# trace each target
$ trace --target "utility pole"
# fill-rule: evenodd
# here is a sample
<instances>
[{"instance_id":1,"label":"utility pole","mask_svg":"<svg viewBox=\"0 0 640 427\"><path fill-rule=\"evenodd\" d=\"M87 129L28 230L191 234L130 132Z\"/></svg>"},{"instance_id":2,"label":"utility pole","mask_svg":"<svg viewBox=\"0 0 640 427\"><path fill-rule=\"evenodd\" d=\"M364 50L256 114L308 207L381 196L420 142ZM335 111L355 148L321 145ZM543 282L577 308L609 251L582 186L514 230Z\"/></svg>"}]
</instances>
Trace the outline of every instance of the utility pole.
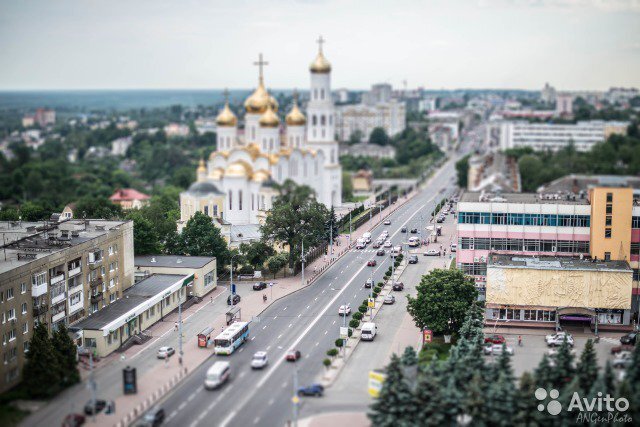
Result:
<instances>
[{"instance_id":1,"label":"utility pole","mask_svg":"<svg viewBox=\"0 0 640 427\"><path fill-rule=\"evenodd\" d=\"M179 364L182 369L183 363L183 359L182 336L182 301L179 294L179 307L178 316L179 314L178 323L178 330L179 336L178 338ZM181 290L183 289L185 288L181 288Z\"/></svg>"},{"instance_id":2,"label":"utility pole","mask_svg":"<svg viewBox=\"0 0 640 427\"><path fill-rule=\"evenodd\" d=\"M351 243L352 231L351 214L351 209L349 212L349 247Z\"/></svg>"},{"instance_id":3,"label":"utility pole","mask_svg":"<svg viewBox=\"0 0 640 427\"><path fill-rule=\"evenodd\" d=\"M93 357L93 351L90 347L89 358L89 367L90 371L89 380L89 386L91 394L92 410L92 421L95 422L96 414L96 386L94 374Z\"/></svg>"},{"instance_id":4,"label":"utility pole","mask_svg":"<svg viewBox=\"0 0 640 427\"><path fill-rule=\"evenodd\" d=\"M299 399L298 394L298 377L297 366L294 366L294 372L293 385L294 389L293 406L293 427L297 427L298 423L298 403Z\"/></svg>"},{"instance_id":5,"label":"utility pole","mask_svg":"<svg viewBox=\"0 0 640 427\"><path fill-rule=\"evenodd\" d=\"M302 236L302 240L301 257L302 270L301 273L301 281L302 279L301 285L304 286L305 282L305 269L304 271L305 264L304 245L304 237L306 236Z\"/></svg>"}]
</instances>

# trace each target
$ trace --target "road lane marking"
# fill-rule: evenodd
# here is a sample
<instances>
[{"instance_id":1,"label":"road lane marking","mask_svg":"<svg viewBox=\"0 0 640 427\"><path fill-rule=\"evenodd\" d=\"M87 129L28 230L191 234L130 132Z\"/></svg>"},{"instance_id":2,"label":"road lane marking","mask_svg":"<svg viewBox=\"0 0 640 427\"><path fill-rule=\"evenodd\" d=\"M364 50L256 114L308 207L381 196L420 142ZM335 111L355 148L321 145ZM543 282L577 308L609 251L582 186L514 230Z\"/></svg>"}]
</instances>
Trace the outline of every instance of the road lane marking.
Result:
<instances>
[{"instance_id":1,"label":"road lane marking","mask_svg":"<svg viewBox=\"0 0 640 427\"><path fill-rule=\"evenodd\" d=\"M178 410L181 410L185 408L187 404L188 403L183 401L180 405L179 404Z\"/></svg>"},{"instance_id":2,"label":"road lane marking","mask_svg":"<svg viewBox=\"0 0 640 427\"><path fill-rule=\"evenodd\" d=\"M337 322L334 320L332 324L333 325Z\"/></svg>"},{"instance_id":3,"label":"road lane marking","mask_svg":"<svg viewBox=\"0 0 640 427\"><path fill-rule=\"evenodd\" d=\"M271 345L267 346L266 350L268 351L271 347Z\"/></svg>"},{"instance_id":4,"label":"road lane marking","mask_svg":"<svg viewBox=\"0 0 640 427\"><path fill-rule=\"evenodd\" d=\"M318 297L316 297L315 296L314 301L317 301L318 299Z\"/></svg>"},{"instance_id":5,"label":"road lane marking","mask_svg":"<svg viewBox=\"0 0 640 427\"><path fill-rule=\"evenodd\" d=\"M283 311L286 311L287 307L284 307Z\"/></svg>"},{"instance_id":6,"label":"road lane marking","mask_svg":"<svg viewBox=\"0 0 640 427\"><path fill-rule=\"evenodd\" d=\"M274 403L275 399L273 398L271 398L268 403L268 405L272 405Z\"/></svg>"},{"instance_id":7,"label":"road lane marking","mask_svg":"<svg viewBox=\"0 0 640 427\"><path fill-rule=\"evenodd\" d=\"M283 336L282 335L283 334L278 335L277 339L279 339Z\"/></svg>"},{"instance_id":8,"label":"road lane marking","mask_svg":"<svg viewBox=\"0 0 640 427\"><path fill-rule=\"evenodd\" d=\"M310 307L310 305L309 305L306 307L307 311Z\"/></svg>"},{"instance_id":9,"label":"road lane marking","mask_svg":"<svg viewBox=\"0 0 640 427\"><path fill-rule=\"evenodd\" d=\"M328 332L328 330L325 330L324 334L325 336Z\"/></svg>"},{"instance_id":10,"label":"road lane marking","mask_svg":"<svg viewBox=\"0 0 640 427\"><path fill-rule=\"evenodd\" d=\"M234 418L236 414L236 411L231 411L233 412L229 413L227 417L222 421L221 426L226 426L226 424Z\"/></svg>"},{"instance_id":11,"label":"road lane marking","mask_svg":"<svg viewBox=\"0 0 640 427\"><path fill-rule=\"evenodd\" d=\"M252 342L255 338L255 336L251 338L251 340Z\"/></svg>"},{"instance_id":12,"label":"road lane marking","mask_svg":"<svg viewBox=\"0 0 640 427\"><path fill-rule=\"evenodd\" d=\"M292 327L292 323L291 322L288 326L290 329Z\"/></svg>"},{"instance_id":13,"label":"road lane marking","mask_svg":"<svg viewBox=\"0 0 640 427\"><path fill-rule=\"evenodd\" d=\"M296 317L300 318L301 317L301 313Z\"/></svg>"},{"instance_id":14,"label":"road lane marking","mask_svg":"<svg viewBox=\"0 0 640 427\"><path fill-rule=\"evenodd\" d=\"M319 342L317 342L316 341L315 346L318 346L319 344Z\"/></svg>"},{"instance_id":15,"label":"road lane marking","mask_svg":"<svg viewBox=\"0 0 640 427\"><path fill-rule=\"evenodd\" d=\"M238 351L241 352L244 350L244 347L243 347Z\"/></svg>"},{"instance_id":16,"label":"road lane marking","mask_svg":"<svg viewBox=\"0 0 640 427\"><path fill-rule=\"evenodd\" d=\"M260 419L260 417L256 417L253 422L253 424L258 424L258 423Z\"/></svg>"},{"instance_id":17,"label":"road lane marking","mask_svg":"<svg viewBox=\"0 0 640 427\"><path fill-rule=\"evenodd\" d=\"M274 316L274 320L277 319L278 316L276 316L278 315Z\"/></svg>"}]
</instances>

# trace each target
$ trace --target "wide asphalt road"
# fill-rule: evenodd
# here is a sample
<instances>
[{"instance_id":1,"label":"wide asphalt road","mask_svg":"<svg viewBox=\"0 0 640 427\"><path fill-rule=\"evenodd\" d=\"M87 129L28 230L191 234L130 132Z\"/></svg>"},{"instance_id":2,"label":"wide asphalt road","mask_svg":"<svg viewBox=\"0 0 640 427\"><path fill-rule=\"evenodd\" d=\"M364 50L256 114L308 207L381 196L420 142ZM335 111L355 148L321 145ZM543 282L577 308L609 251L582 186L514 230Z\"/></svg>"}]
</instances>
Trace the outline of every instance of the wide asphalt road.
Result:
<instances>
[{"instance_id":1,"label":"wide asphalt road","mask_svg":"<svg viewBox=\"0 0 640 427\"><path fill-rule=\"evenodd\" d=\"M311 285L275 302L257 319L250 324L250 340L230 356L213 356L196 370L160 403L167 415L166 425L175 426L281 426L293 417L294 378L297 374L298 386L317 382L325 369L322 363L328 349L334 348L343 319L337 315L340 304L349 303L355 310L370 292L362 286L370 276L378 283L390 264L390 256L376 256L370 245L364 250L353 250L346 254ZM421 214L425 225L430 217L430 213L443 196L440 192L443 188L451 190L455 173L454 160L449 160L427 184L426 188L390 216L391 226L380 225L372 232L374 241L386 227L394 245L402 243L408 236L400 232L401 227L419 227ZM229 382L216 391L204 390L203 385L206 370L217 360L227 360L231 362L232 376ZM261 350L268 351L269 365L261 371L252 371L250 365L252 354ZM295 363L284 361L287 350L294 348L301 351L302 359ZM367 267L366 262L372 258L378 259L377 267ZM379 325L379 332L384 334L384 325Z\"/></svg>"}]
</instances>

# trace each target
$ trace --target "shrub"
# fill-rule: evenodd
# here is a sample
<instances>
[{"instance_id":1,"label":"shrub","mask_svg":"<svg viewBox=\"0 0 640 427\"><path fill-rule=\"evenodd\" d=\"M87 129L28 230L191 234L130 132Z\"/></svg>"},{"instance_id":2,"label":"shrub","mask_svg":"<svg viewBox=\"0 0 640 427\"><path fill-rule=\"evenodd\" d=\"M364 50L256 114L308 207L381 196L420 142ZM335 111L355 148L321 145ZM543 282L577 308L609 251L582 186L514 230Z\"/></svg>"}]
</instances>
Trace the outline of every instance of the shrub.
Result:
<instances>
[{"instance_id":1,"label":"shrub","mask_svg":"<svg viewBox=\"0 0 640 427\"><path fill-rule=\"evenodd\" d=\"M336 347L341 348L344 344L344 340L341 338L337 338L339 339L336 339L335 343Z\"/></svg>"},{"instance_id":2,"label":"shrub","mask_svg":"<svg viewBox=\"0 0 640 427\"><path fill-rule=\"evenodd\" d=\"M385 274L383 278L385 281L388 281L390 276L390 274Z\"/></svg>"},{"instance_id":3,"label":"shrub","mask_svg":"<svg viewBox=\"0 0 640 427\"><path fill-rule=\"evenodd\" d=\"M361 306L365 306L365 308L368 304L368 299L364 299L362 303L361 302Z\"/></svg>"},{"instance_id":4,"label":"shrub","mask_svg":"<svg viewBox=\"0 0 640 427\"><path fill-rule=\"evenodd\" d=\"M380 286L376 286L373 291L374 293L378 293L379 294L382 289L382 287Z\"/></svg>"},{"instance_id":5,"label":"shrub","mask_svg":"<svg viewBox=\"0 0 640 427\"><path fill-rule=\"evenodd\" d=\"M353 314L352 318L357 320L361 320L363 317L363 313L359 312L357 312Z\"/></svg>"},{"instance_id":6,"label":"shrub","mask_svg":"<svg viewBox=\"0 0 640 427\"><path fill-rule=\"evenodd\" d=\"M332 363L330 359L326 358L323 360L323 364L327 370L328 370L331 365L331 363Z\"/></svg>"},{"instance_id":7,"label":"shrub","mask_svg":"<svg viewBox=\"0 0 640 427\"><path fill-rule=\"evenodd\" d=\"M384 283L385 282L381 281L377 283L377 286L381 288L384 287Z\"/></svg>"},{"instance_id":8,"label":"shrub","mask_svg":"<svg viewBox=\"0 0 640 427\"><path fill-rule=\"evenodd\" d=\"M338 349L334 348L331 349L326 352L326 353L328 356L333 357L337 356L339 352Z\"/></svg>"},{"instance_id":9,"label":"shrub","mask_svg":"<svg viewBox=\"0 0 640 427\"><path fill-rule=\"evenodd\" d=\"M373 297L373 298L377 298L377 297L379 294L380 293L375 291L372 293Z\"/></svg>"},{"instance_id":10,"label":"shrub","mask_svg":"<svg viewBox=\"0 0 640 427\"><path fill-rule=\"evenodd\" d=\"M244 265L239 269L239 273L242 274L252 274L254 273L254 269L252 266L248 265Z\"/></svg>"},{"instance_id":11,"label":"shrub","mask_svg":"<svg viewBox=\"0 0 640 427\"><path fill-rule=\"evenodd\" d=\"M349 323L349 327L353 328L357 328L359 326L360 322L359 320L355 319L351 319Z\"/></svg>"},{"instance_id":12,"label":"shrub","mask_svg":"<svg viewBox=\"0 0 640 427\"><path fill-rule=\"evenodd\" d=\"M348 337L351 337L353 334L353 330L350 328L348 328Z\"/></svg>"},{"instance_id":13,"label":"shrub","mask_svg":"<svg viewBox=\"0 0 640 427\"><path fill-rule=\"evenodd\" d=\"M362 305L358 308L358 311L363 314L367 312L368 308L368 306Z\"/></svg>"}]
</instances>

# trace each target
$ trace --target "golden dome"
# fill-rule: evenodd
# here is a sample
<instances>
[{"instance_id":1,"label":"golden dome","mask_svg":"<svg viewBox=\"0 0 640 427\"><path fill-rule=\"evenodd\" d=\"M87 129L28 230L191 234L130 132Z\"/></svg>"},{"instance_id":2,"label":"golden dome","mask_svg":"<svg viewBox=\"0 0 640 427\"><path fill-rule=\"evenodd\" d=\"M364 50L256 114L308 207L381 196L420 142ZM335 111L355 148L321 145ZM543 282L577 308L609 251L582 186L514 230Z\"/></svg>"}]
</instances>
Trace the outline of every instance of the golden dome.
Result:
<instances>
[{"instance_id":1,"label":"golden dome","mask_svg":"<svg viewBox=\"0 0 640 427\"><path fill-rule=\"evenodd\" d=\"M260 149L257 143L251 143L245 147L244 148L245 152L246 150L254 160L260 155Z\"/></svg>"},{"instance_id":2,"label":"golden dome","mask_svg":"<svg viewBox=\"0 0 640 427\"><path fill-rule=\"evenodd\" d=\"M257 182L261 182L265 181L269 179L270 175L267 171L263 170L257 170L252 176L252 180Z\"/></svg>"},{"instance_id":3,"label":"golden dome","mask_svg":"<svg viewBox=\"0 0 640 427\"><path fill-rule=\"evenodd\" d=\"M225 177L244 177L248 176L251 172L251 167L243 161L238 161L233 163L228 166L225 172Z\"/></svg>"},{"instance_id":4,"label":"golden dome","mask_svg":"<svg viewBox=\"0 0 640 427\"><path fill-rule=\"evenodd\" d=\"M286 116L286 124L289 126L304 126L306 123L306 119L304 115L298 107L297 100L295 100L292 108L290 112Z\"/></svg>"},{"instance_id":5,"label":"golden dome","mask_svg":"<svg viewBox=\"0 0 640 427\"><path fill-rule=\"evenodd\" d=\"M331 72L331 65L324 55L320 49L314 61L311 63L309 68L312 73L320 73L325 74Z\"/></svg>"},{"instance_id":6,"label":"golden dome","mask_svg":"<svg viewBox=\"0 0 640 427\"><path fill-rule=\"evenodd\" d=\"M227 102L224 107L220 112L216 119L217 126L228 127L235 127L237 124L237 118L234 114L229 107L228 102Z\"/></svg>"},{"instance_id":7,"label":"golden dome","mask_svg":"<svg viewBox=\"0 0 640 427\"><path fill-rule=\"evenodd\" d=\"M292 149L288 147L284 147L283 145L280 150L279 155L286 156L290 156L292 152Z\"/></svg>"},{"instance_id":8,"label":"golden dome","mask_svg":"<svg viewBox=\"0 0 640 427\"><path fill-rule=\"evenodd\" d=\"M277 164L278 160L279 160L279 156L277 154L273 153L271 154L269 154L269 161L271 165Z\"/></svg>"},{"instance_id":9,"label":"golden dome","mask_svg":"<svg viewBox=\"0 0 640 427\"><path fill-rule=\"evenodd\" d=\"M264 127L277 128L279 125L279 119L277 115L274 111L271 105L268 105L266 110L260 118L259 121L259 126Z\"/></svg>"},{"instance_id":10,"label":"golden dome","mask_svg":"<svg viewBox=\"0 0 640 427\"><path fill-rule=\"evenodd\" d=\"M206 173L207 170L204 159L202 157L199 162L199 165L197 169L197 173L201 173L202 172Z\"/></svg>"},{"instance_id":11,"label":"golden dome","mask_svg":"<svg viewBox=\"0 0 640 427\"><path fill-rule=\"evenodd\" d=\"M214 169L211 175L211 178L215 180L217 180L221 179L224 175L224 169L220 167Z\"/></svg>"},{"instance_id":12,"label":"golden dome","mask_svg":"<svg viewBox=\"0 0 640 427\"><path fill-rule=\"evenodd\" d=\"M258 87L255 90L246 100L244 104L247 113L262 114L266 111L269 105L274 111L278 111L278 105L277 101L273 97L269 95L268 91L265 89L264 84L262 79L260 79Z\"/></svg>"}]
</instances>

